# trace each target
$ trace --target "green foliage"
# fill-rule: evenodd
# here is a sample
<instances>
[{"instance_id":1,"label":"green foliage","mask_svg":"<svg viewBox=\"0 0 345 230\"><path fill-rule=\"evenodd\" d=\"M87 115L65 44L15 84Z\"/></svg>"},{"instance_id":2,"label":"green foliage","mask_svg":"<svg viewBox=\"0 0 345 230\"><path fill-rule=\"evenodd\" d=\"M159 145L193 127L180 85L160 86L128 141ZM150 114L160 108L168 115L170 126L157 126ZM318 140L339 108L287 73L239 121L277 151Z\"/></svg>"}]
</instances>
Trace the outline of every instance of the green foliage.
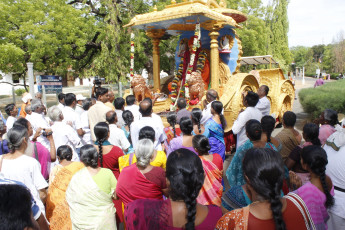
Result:
<instances>
[{"instance_id":1,"label":"green foliage","mask_svg":"<svg viewBox=\"0 0 345 230\"><path fill-rule=\"evenodd\" d=\"M299 98L305 112L312 114L313 117L316 117L320 115L322 111L328 108L334 109L338 112L345 113L345 98L344 96L345 80L340 80L335 82L327 83L324 85L315 88L311 88L303 89L299 92Z\"/></svg>"},{"instance_id":2,"label":"green foliage","mask_svg":"<svg viewBox=\"0 0 345 230\"><path fill-rule=\"evenodd\" d=\"M15 93L17 96L21 96L27 91L24 89L19 88L21 89L17 89L16 88Z\"/></svg>"}]
</instances>

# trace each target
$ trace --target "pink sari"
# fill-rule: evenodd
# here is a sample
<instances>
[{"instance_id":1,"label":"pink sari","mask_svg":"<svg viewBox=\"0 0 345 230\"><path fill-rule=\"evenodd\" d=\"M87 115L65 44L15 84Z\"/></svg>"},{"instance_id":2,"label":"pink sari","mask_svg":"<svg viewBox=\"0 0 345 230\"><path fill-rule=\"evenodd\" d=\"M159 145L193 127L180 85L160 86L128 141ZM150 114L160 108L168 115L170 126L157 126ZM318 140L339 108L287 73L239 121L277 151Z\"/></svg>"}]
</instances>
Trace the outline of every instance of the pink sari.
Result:
<instances>
[{"instance_id":1,"label":"pink sari","mask_svg":"<svg viewBox=\"0 0 345 230\"><path fill-rule=\"evenodd\" d=\"M39 162L41 166L41 173L46 180L49 178L49 171L51 160L50 154L49 150L45 147L39 142L34 142L30 141L28 146L26 150L25 151L25 155L32 157L39 161ZM35 149L36 147L36 151ZM37 152L37 156L36 154Z\"/></svg>"}]
</instances>

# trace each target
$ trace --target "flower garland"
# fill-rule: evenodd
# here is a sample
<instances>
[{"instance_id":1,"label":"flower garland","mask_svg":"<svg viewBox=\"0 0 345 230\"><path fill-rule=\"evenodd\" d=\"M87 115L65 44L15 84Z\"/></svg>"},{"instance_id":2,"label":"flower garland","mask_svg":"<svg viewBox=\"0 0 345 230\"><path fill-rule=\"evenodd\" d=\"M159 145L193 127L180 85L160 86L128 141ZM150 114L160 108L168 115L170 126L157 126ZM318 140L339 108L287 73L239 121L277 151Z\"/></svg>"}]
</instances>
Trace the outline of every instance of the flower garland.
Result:
<instances>
[{"instance_id":1,"label":"flower garland","mask_svg":"<svg viewBox=\"0 0 345 230\"><path fill-rule=\"evenodd\" d=\"M134 32L133 34L132 32L130 37L131 39L130 46L131 44L130 53L131 51L130 56L130 76L133 77L134 77L134 51L135 53L134 44L134 35L135 37Z\"/></svg>"},{"instance_id":2,"label":"flower garland","mask_svg":"<svg viewBox=\"0 0 345 230\"><path fill-rule=\"evenodd\" d=\"M181 94L185 97L187 102L187 107L189 104L190 99L189 94L189 89L188 80L190 79L193 68L195 57L196 52L200 45L199 41L201 36L200 29L200 23L197 23L196 26L191 55L189 64L188 65L186 77L184 83L182 78L183 72L183 58L181 58L181 61L179 67L178 72L173 80L172 87L172 94L171 98L172 102L171 110L173 111L176 110L177 99L180 95ZM177 95L177 82L181 82L180 90L179 91Z\"/></svg>"}]
</instances>

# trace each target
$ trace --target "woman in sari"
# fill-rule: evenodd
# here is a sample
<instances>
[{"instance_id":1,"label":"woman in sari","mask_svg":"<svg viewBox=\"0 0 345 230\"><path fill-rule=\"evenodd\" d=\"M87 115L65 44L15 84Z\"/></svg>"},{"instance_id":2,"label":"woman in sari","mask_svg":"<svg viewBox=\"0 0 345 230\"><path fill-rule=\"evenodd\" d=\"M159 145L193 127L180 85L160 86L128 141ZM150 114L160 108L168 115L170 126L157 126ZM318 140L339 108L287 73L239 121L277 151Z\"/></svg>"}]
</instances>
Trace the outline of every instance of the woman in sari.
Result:
<instances>
[{"instance_id":1,"label":"woman in sari","mask_svg":"<svg viewBox=\"0 0 345 230\"><path fill-rule=\"evenodd\" d=\"M85 167L83 163L79 162L72 162L68 165L63 167L59 170L55 176L54 180L49 184L48 194L46 204L46 216L50 224L50 230L68 230L72 228L72 225L70 216L70 212L68 204L66 200L66 191L71 180L74 174L81 169Z\"/></svg>"},{"instance_id":2,"label":"woman in sari","mask_svg":"<svg viewBox=\"0 0 345 230\"><path fill-rule=\"evenodd\" d=\"M198 204L196 200L205 178L202 163L199 157L192 152L186 149L178 149L169 155L167 163L167 178L169 190L169 199L165 200L142 199L131 202L127 207L125 211L126 225L128 230L134 230L138 229L145 230L185 229L189 230L194 229L198 230L205 229L214 229L217 221L222 215L219 207L212 205L206 206Z\"/></svg>"},{"instance_id":3,"label":"woman in sari","mask_svg":"<svg viewBox=\"0 0 345 230\"><path fill-rule=\"evenodd\" d=\"M120 128L124 131L126 137L131 145L130 146L127 151L126 154L130 154L135 152L134 151L131 139L130 132L130 126L133 121L134 121L134 117L131 111L127 110L126 110L122 112L122 117L125 123L125 125Z\"/></svg>"},{"instance_id":4,"label":"woman in sari","mask_svg":"<svg viewBox=\"0 0 345 230\"><path fill-rule=\"evenodd\" d=\"M319 128L316 124L312 123L308 123L304 125L303 130L303 137L305 141L305 143L294 148L294 149L289 155L285 163L288 169L296 173L297 175L301 180L303 185L309 181L309 172L302 167L301 162L301 154L302 150L304 147L312 145L321 146L321 144L319 138L318 139L319 133Z\"/></svg>"},{"instance_id":5,"label":"woman in sari","mask_svg":"<svg viewBox=\"0 0 345 230\"><path fill-rule=\"evenodd\" d=\"M30 122L26 119L24 118L20 118L13 124L15 125L19 125L26 128L28 130L28 134L30 137L33 136L32 141L29 141L28 144L27 148L25 151L25 155L35 158L40 164L41 166L41 172L44 178L47 180L49 179L49 173L50 163L55 161L56 159L56 152L54 140L52 135L47 135L46 137L48 140L50 144L50 151L39 142L36 141L39 136L43 134L41 134L42 129L38 129L34 135L33 133L33 129ZM46 130L47 133L49 133L49 130Z\"/></svg>"},{"instance_id":6,"label":"woman in sari","mask_svg":"<svg viewBox=\"0 0 345 230\"><path fill-rule=\"evenodd\" d=\"M300 229L298 230L306 229L306 223L303 217L306 211L300 204L296 205L294 198L290 197L280 197L284 176L284 165L280 154L273 150L268 148L252 148L245 154L243 162L243 169L248 187L254 202L248 206L243 208L234 210L224 215L218 222L216 228L218 230L247 230L260 229L271 230Z\"/></svg>"},{"instance_id":7,"label":"woman in sari","mask_svg":"<svg viewBox=\"0 0 345 230\"><path fill-rule=\"evenodd\" d=\"M201 125L201 120L203 116L202 115L202 110L199 108L193 108L191 112L191 117L193 124L193 130L192 134L194 135L198 135L199 134L203 135L208 138L209 136L209 131L202 123Z\"/></svg>"},{"instance_id":8,"label":"woman in sari","mask_svg":"<svg viewBox=\"0 0 345 230\"><path fill-rule=\"evenodd\" d=\"M324 145L325 144L328 137L336 131L335 126L335 125L339 123L338 120L338 116L337 112L331 109L327 109L321 113L319 123L320 121L321 126L319 132L319 138L322 145Z\"/></svg>"},{"instance_id":9,"label":"woman in sari","mask_svg":"<svg viewBox=\"0 0 345 230\"><path fill-rule=\"evenodd\" d=\"M129 202L138 199L150 198L163 200L163 194L167 194L166 187L165 171L161 168L150 165L151 160L152 161L154 150L154 146L152 140L147 139L143 139L139 141L135 151L137 162L123 169L118 180L118 184L116 190L116 194L124 204L125 208Z\"/></svg>"},{"instance_id":10,"label":"woman in sari","mask_svg":"<svg viewBox=\"0 0 345 230\"><path fill-rule=\"evenodd\" d=\"M261 122L262 129L262 133L261 140L265 142L272 143L276 148L278 153L279 152L280 152L282 148L282 146L281 142L277 139L271 136L272 133L275 127L275 123L276 123L275 119L271 116L269 115L265 115L267 116L262 117Z\"/></svg>"},{"instance_id":11,"label":"woman in sari","mask_svg":"<svg viewBox=\"0 0 345 230\"><path fill-rule=\"evenodd\" d=\"M235 154L226 172L226 175L230 185L230 187L236 186L241 186L245 184L245 180L242 168L242 162L244 158L247 151L252 148L270 148L276 151L276 148L272 144L261 141L262 129L260 122L256 120L252 119L247 122L245 127L246 129L246 133L249 139L242 145L237 149Z\"/></svg>"},{"instance_id":12,"label":"woman in sari","mask_svg":"<svg viewBox=\"0 0 345 230\"><path fill-rule=\"evenodd\" d=\"M165 149L168 149L170 142L173 138L177 138L176 137L181 135L181 130L179 126L179 124L177 124L177 117L175 112L169 112L167 116L167 122L168 122L170 126L164 128L164 131L167 137L167 138L164 143Z\"/></svg>"},{"instance_id":13,"label":"woman in sari","mask_svg":"<svg viewBox=\"0 0 345 230\"><path fill-rule=\"evenodd\" d=\"M96 148L92 145L86 145L81 148L81 160L84 164L86 166L75 174L69 184L66 194L66 199L69 206L72 225L72 229L117 229L116 227L115 208L112 199L116 198L115 190L117 182L115 177L111 170L106 168L102 168L98 166L98 154Z\"/></svg>"},{"instance_id":14,"label":"woman in sari","mask_svg":"<svg viewBox=\"0 0 345 230\"><path fill-rule=\"evenodd\" d=\"M219 154L215 153L210 155L208 152L211 148L209 144L208 140L205 136L201 135L196 135L193 139L193 148L197 151L202 162L203 167L205 172L205 180L198 197L197 202L203 205L214 205L221 206L221 200L223 188L222 183L223 167L223 163L222 159Z\"/></svg>"},{"instance_id":15,"label":"woman in sari","mask_svg":"<svg viewBox=\"0 0 345 230\"><path fill-rule=\"evenodd\" d=\"M225 159L225 152L226 148L225 147L224 134L224 130L226 127L226 121L223 114L222 115L223 108L223 104L219 101L213 101L211 105L211 114L214 116L206 122L205 128L209 130L210 134L209 135L209 140L211 148L210 152L211 154L216 153L218 153L222 158L224 162Z\"/></svg>"},{"instance_id":16,"label":"woman in sari","mask_svg":"<svg viewBox=\"0 0 345 230\"><path fill-rule=\"evenodd\" d=\"M71 159L72 161L73 152L71 147L67 145L61 145L57 150L57 156L59 164L55 165L51 171L49 175L49 184L51 184L54 179L56 175L60 170L66 166L67 166L72 163Z\"/></svg>"},{"instance_id":17,"label":"woman in sari","mask_svg":"<svg viewBox=\"0 0 345 230\"><path fill-rule=\"evenodd\" d=\"M166 168L166 162L167 158L165 152L163 151L154 150L153 157L153 158L150 163L151 167L152 166L160 167L165 170ZM121 172L123 168L131 165L137 162L136 155L133 153L122 156L122 157L119 158L119 162L120 172ZM149 139L150 140L154 143L155 139L155 131L152 127L148 126L144 126L139 132L139 140L145 139Z\"/></svg>"},{"instance_id":18,"label":"woman in sari","mask_svg":"<svg viewBox=\"0 0 345 230\"><path fill-rule=\"evenodd\" d=\"M313 220L317 230L323 230L327 229L327 222L329 218L327 211L327 209L333 206L334 202L334 188L331 179L325 174L327 162L327 155L325 151L319 146L311 145L303 148L301 154L301 159L302 167L309 172L310 176L310 182L305 184L294 192L300 196L305 203L308 209Z\"/></svg>"},{"instance_id":19,"label":"woman in sari","mask_svg":"<svg viewBox=\"0 0 345 230\"><path fill-rule=\"evenodd\" d=\"M98 122L94 128L94 132L96 137L96 141L94 145L98 152L98 165L103 168L107 168L111 170L118 181L120 172L119 167L119 158L124 155L123 151L119 147L111 145L111 144L108 140L110 134L109 129L109 125L104 122ZM122 205L120 200L114 200L114 204L117 211L116 214L117 219L117 223L123 222Z\"/></svg>"},{"instance_id":20,"label":"woman in sari","mask_svg":"<svg viewBox=\"0 0 345 230\"><path fill-rule=\"evenodd\" d=\"M193 137L192 133L193 129L193 124L191 118L187 117L182 117L179 122L180 128L182 132L182 135L174 138L171 140L167 150L167 155L168 157L170 153L178 149L183 148L187 149L193 152L197 153L193 147L192 141Z\"/></svg>"}]
</instances>

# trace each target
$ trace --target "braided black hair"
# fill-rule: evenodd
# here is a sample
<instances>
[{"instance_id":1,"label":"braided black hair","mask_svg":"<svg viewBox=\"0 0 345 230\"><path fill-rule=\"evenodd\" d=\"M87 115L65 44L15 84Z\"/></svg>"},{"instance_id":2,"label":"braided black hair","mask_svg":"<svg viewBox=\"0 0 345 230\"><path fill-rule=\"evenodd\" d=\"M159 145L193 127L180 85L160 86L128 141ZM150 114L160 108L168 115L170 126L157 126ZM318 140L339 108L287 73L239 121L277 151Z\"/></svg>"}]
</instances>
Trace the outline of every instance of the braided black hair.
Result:
<instances>
[{"instance_id":1,"label":"braided black hair","mask_svg":"<svg viewBox=\"0 0 345 230\"><path fill-rule=\"evenodd\" d=\"M209 142L208 138L202 135L195 135L192 140L193 148L197 150L199 156L208 155L209 150L210 152L211 147L209 143Z\"/></svg>"},{"instance_id":2,"label":"braided black hair","mask_svg":"<svg viewBox=\"0 0 345 230\"><path fill-rule=\"evenodd\" d=\"M125 125L127 125L129 130L129 134L128 138L127 138L130 143L131 144L132 144L131 137L130 127L132 122L134 121L134 117L131 111L127 110L125 110L124 112L123 110L122 117L125 123Z\"/></svg>"},{"instance_id":3,"label":"braided black hair","mask_svg":"<svg viewBox=\"0 0 345 230\"><path fill-rule=\"evenodd\" d=\"M104 142L107 140L109 131L109 125L105 122L98 122L94 128L94 132L96 137L96 139L98 143L99 151L98 155L100 163L100 166L103 167L103 149L102 147Z\"/></svg>"},{"instance_id":4,"label":"braided black hair","mask_svg":"<svg viewBox=\"0 0 345 230\"><path fill-rule=\"evenodd\" d=\"M310 141L313 145L320 146L321 146L321 143L318 137L319 135L319 129L318 125L317 125L313 123L308 123L304 125L303 130L303 134L306 141Z\"/></svg>"},{"instance_id":5,"label":"braided black hair","mask_svg":"<svg viewBox=\"0 0 345 230\"><path fill-rule=\"evenodd\" d=\"M252 148L247 151L244 157L243 163L243 171L247 181L246 182L252 187L259 197L270 202L271 212L272 210L273 218L275 223L276 229L281 230L285 230L286 226L282 214L282 204L280 200L280 195L283 183L284 175L284 164L281 155L275 151L271 149L267 148Z\"/></svg>"},{"instance_id":6,"label":"braided black hair","mask_svg":"<svg viewBox=\"0 0 345 230\"><path fill-rule=\"evenodd\" d=\"M98 166L98 156L97 149L92 145L88 144L83 146L82 146L80 150L81 157L80 158L81 162L83 162L85 166L88 166L93 168L97 168Z\"/></svg>"},{"instance_id":7,"label":"braided black hair","mask_svg":"<svg viewBox=\"0 0 345 230\"><path fill-rule=\"evenodd\" d=\"M220 121L223 129L225 129L227 127L227 123L225 118L223 114L222 113L223 109L223 105L222 102L218 101L213 101L211 105L212 109L220 116Z\"/></svg>"},{"instance_id":8,"label":"braided black hair","mask_svg":"<svg viewBox=\"0 0 345 230\"><path fill-rule=\"evenodd\" d=\"M201 124L202 114L202 110L199 108L193 108L191 114L191 116L193 123L197 124L198 126L199 133L201 133Z\"/></svg>"},{"instance_id":9,"label":"braided black hair","mask_svg":"<svg viewBox=\"0 0 345 230\"><path fill-rule=\"evenodd\" d=\"M267 115L263 117L262 116L261 122L262 130L265 134L266 133L267 138L267 142L271 142L271 135L274 129L275 125L275 120L272 116L268 115Z\"/></svg>"},{"instance_id":10,"label":"braided black hair","mask_svg":"<svg viewBox=\"0 0 345 230\"><path fill-rule=\"evenodd\" d=\"M320 177L320 182L321 180L322 187L326 196L326 200L325 205L327 208L331 207L334 203L334 199L332 195L330 194L329 189L326 183L326 173L325 175L326 167L327 163L328 165L327 155L325 151L322 147L315 145L311 145L303 148L301 154L302 160L303 158L303 163L307 164L312 172L318 176Z\"/></svg>"},{"instance_id":11,"label":"braided black hair","mask_svg":"<svg viewBox=\"0 0 345 230\"><path fill-rule=\"evenodd\" d=\"M258 121L254 119L250 119L250 120L246 122L245 126L247 135L250 140L253 141L257 141L261 139L262 131L261 123Z\"/></svg>"},{"instance_id":12,"label":"braided black hair","mask_svg":"<svg viewBox=\"0 0 345 230\"><path fill-rule=\"evenodd\" d=\"M176 131L175 126L177 122L177 116L175 112L169 112L167 116L167 121L172 128L173 128L174 136L175 138L176 136Z\"/></svg>"},{"instance_id":13,"label":"braided black hair","mask_svg":"<svg viewBox=\"0 0 345 230\"><path fill-rule=\"evenodd\" d=\"M187 117L183 117L181 118L179 123L180 127L181 130L184 135L192 135L193 128L193 124L191 118Z\"/></svg>"},{"instance_id":14,"label":"braided black hair","mask_svg":"<svg viewBox=\"0 0 345 230\"><path fill-rule=\"evenodd\" d=\"M185 226L186 230L195 230L195 222L196 208L197 202L196 200L199 194L201 188L204 182L204 172L201 160L197 155L189 150L185 149L179 149L172 152L167 159L167 163L166 176L170 183L169 190L169 195L173 201L182 200L185 202L187 210L187 217L186 215L187 222Z\"/></svg>"}]
</instances>

